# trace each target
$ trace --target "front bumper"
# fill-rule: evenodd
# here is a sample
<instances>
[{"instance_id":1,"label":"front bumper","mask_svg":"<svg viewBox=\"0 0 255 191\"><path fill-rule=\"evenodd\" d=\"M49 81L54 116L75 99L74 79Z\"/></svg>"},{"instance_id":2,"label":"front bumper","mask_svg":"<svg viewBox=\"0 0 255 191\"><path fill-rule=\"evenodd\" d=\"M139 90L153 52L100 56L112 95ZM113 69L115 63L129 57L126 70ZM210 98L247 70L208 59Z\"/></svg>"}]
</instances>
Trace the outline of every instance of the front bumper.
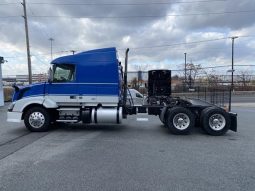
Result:
<instances>
[{"instance_id":1,"label":"front bumper","mask_svg":"<svg viewBox=\"0 0 255 191\"><path fill-rule=\"evenodd\" d=\"M17 122L17 123L21 122L22 114L22 112L7 112L7 122Z\"/></svg>"}]
</instances>

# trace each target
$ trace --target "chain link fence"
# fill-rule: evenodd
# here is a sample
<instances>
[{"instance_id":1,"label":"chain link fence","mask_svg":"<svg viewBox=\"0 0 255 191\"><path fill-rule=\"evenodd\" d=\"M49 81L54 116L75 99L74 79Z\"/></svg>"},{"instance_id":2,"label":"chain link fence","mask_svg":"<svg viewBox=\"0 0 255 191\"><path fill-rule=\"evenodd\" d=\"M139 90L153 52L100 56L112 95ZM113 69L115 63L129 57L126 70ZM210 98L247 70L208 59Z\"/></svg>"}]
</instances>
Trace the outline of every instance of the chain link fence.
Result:
<instances>
[{"instance_id":1,"label":"chain link fence","mask_svg":"<svg viewBox=\"0 0 255 191\"><path fill-rule=\"evenodd\" d=\"M200 99L213 104L217 105L221 107L228 107L229 105L231 93L231 76L223 76L225 75L217 76L215 75L213 78L209 79L208 76L199 76L196 80L187 78L185 82L185 78L180 76L183 75L176 72L172 72L171 84L172 94L171 96L177 97L188 98L193 98ZM130 88L136 89L145 95L147 95L148 72L144 71L135 71L133 72L128 72L128 84ZM255 76L249 76L250 81L243 82L242 80L238 80L240 76L234 76L234 84L233 91L255 91Z\"/></svg>"}]
</instances>

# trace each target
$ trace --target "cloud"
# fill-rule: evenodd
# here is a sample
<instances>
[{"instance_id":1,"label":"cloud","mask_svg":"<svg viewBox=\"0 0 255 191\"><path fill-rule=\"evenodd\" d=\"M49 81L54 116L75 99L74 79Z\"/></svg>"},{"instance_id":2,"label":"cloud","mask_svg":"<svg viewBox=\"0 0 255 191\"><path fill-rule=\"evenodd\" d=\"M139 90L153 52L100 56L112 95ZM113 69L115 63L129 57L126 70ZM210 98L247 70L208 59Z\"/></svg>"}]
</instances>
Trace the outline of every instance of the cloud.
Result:
<instances>
[{"instance_id":1,"label":"cloud","mask_svg":"<svg viewBox=\"0 0 255 191\"><path fill-rule=\"evenodd\" d=\"M255 10L255 5L253 0L240 1L236 0L216 1L185 3L149 4L157 1L148 1L148 4L134 5L140 3L136 0L126 0L124 4L134 4L132 5L109 5L109 1L103 0L97 0L95 5L56 5L59 4L84 4L84 1L70 1L66 0L60 1L41 1L37 1L45 4L33 4L35 1L28 1L27 7L29 26L29 30L32 59L33 73L46 72L50 62L50 43L49 38L54 38L53 45L53 58L67 54L71 54L71 50L82 51L97 48L116 46L123 62L125 48L130 47L130 70L136 70L138 65L143 66L147 66L146 69L166 68L173 69L181 68L184 61L184 52L187 52L188 60L205 66L228 64L231 58L231 39L224 39L210 42L186 44L185 43L221 38L231 36L252 36L236 38L235 49L236 63L243 64L247 63L254 64L254 53L255 41L253 35L255 31L255 12L223 14L211 14L215 13L247 11ZM3 75L27 73L27 64L24 25L22 6L19 3L10 5L0 5L1 16L19 16L12 18L0 18L0 44L1 46L0 55L6 57L9 62L3 65ZM121 4L121 2L116 1L112 1L112 4ZM39 16L59 16L57 17L37 17ZM152 46L160 46L163 45L170 45L156 48ZM2 3L10 3L6 0L3 0ZM171 45L182 43L182 45L174 46ZM186 14L198 14L188 16ZM142 17L144 16L156 16L154 17Z\"/></svg>"}]
</instances>

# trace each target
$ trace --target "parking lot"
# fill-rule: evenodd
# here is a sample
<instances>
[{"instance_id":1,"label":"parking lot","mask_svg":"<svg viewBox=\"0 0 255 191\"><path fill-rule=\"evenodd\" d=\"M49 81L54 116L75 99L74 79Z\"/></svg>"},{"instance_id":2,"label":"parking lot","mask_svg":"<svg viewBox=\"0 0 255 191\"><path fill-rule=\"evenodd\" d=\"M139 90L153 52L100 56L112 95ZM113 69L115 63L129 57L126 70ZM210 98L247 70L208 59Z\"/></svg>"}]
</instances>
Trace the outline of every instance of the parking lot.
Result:
<instances>
[{"instance_id":1,"label":"parking lot","mask_svg":"<svg viewBox=\"0 0 255 191\"><path fill-rule=\"evenodd\" d=\"M238 133L229 131L225 136L215 137L207 135L199 128L195 128L189 136L178 136L170 134L163 126L156 116L141 115L137 116L130 116L120 125L92 125L86 126L78 124L74 125L64 125L45 133L31 133L27 131L22 123L18 124L6 122L6 113L7 107L0 107L0 190L48 190L150 190L250 190L254 190L255 186L255 126L253 121L255 114L255 106L238 104L233 109L238 115Z\"/></svg>"}]
</instances>

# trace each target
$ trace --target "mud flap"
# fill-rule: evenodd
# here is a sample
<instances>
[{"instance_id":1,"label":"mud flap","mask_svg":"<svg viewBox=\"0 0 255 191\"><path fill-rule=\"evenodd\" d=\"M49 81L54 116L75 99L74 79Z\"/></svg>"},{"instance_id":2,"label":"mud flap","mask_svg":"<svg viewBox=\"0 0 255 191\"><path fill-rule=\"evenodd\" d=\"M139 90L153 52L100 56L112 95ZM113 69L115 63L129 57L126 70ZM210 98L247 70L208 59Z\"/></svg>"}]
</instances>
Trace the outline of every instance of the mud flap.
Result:
<instances>
[{"instance_id":1,"label":"mud flap","mask_svg":"<svg viewBox=\"0 0 255 191\"><path fill-rule=\"evenodd\" d=\"M167 111L168 107L164 107L161 111L159 116L161 121L165 121L165 115Z\"/></svg>"},{"instance_id":2,"label":"mud flap","mask_svg":"<svg viewBox=\"0 0 255 191\"><path fill-rule=\"evenodd\" d=\"M229 112L231 123L230 130L235 131L233 132L237 132L237 114L235 113Z\"/></svg>"}]
</instances>

